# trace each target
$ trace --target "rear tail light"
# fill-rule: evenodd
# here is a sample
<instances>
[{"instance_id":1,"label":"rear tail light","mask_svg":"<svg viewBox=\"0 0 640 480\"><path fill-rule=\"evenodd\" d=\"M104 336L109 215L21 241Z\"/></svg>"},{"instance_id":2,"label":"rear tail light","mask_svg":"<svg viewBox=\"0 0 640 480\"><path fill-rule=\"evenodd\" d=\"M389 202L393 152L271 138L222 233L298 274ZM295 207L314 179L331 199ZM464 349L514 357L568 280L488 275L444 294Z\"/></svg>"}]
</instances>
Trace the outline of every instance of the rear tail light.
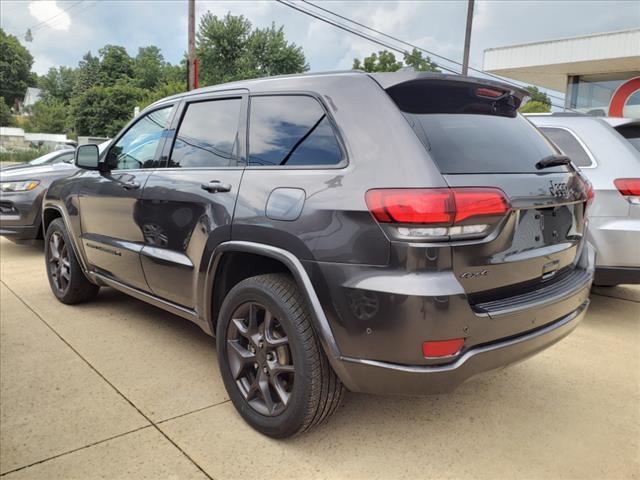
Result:
<instances>
[{"instance_id":1,"label":"rear tail light","mask_svg":"<svg viewBox=\"0 0 640 480\"><path fill-rule=\"evenodd\" d=\"M615 180L614 184L618 190L627 200L630 204L640 205L640 178L621 178Z\"/></svg>"},{"instance_id":2,"label":"rear tail light","mask_svg":"<svg viewBox=\"0 0 640 480\"><path fill-rule=\"evenodd\" d=\"M423 356L426 358L448 357L457 354L463 347L465 339L463 338L459 338L455 339L452 339L440 341L425 341L422 345Z\"/></svg>"},{"instance_id":3,"label":"rear tail light","mask_svg":"<svg viewBox=\"0 0 640 480\"><path fill-rule=\"evenodd\" d=\"M485 87L481 87L476 89L476 95L482 97L494 98L498 98L504 95L506 93L503 91L497 90L490 88Z\"/></svg>"},{"instance_id":4,"label":"rear tail light","mask_svg":"<svg viewBox=\"0 0 640 480\"><path fill-rule=\"evenodd\" d=\"M439 239L446 237L476 237L486 235L491 225L502 219L510 211L510 204L506 196L499 188L488 188L462 187L456 188L411 189L376 189L368 191L365 198L368 207L376 220L382 224L393 225L400 237Z\"/></svg>"}]
</instances>

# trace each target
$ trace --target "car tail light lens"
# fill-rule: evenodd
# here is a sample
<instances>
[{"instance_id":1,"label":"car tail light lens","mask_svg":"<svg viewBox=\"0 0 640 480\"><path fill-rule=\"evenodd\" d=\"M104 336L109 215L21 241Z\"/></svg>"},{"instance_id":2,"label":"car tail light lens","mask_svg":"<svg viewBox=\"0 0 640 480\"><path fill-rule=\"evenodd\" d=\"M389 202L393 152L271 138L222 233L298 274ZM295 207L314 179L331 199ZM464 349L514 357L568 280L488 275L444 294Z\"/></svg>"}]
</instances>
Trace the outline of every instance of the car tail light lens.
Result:
<instances>
[{"instance_id":1,"label":"car tail light lens","mask_svg":"<svg viewBox=\"0 0 640 480\"><path fill-rule=\"evenodd\" d=\"M458 339L453 339L438 341L425 341L422 345L423 356L426 358L448 357L457 354L462 349L465 339L463 338L456 338Z\"/></svg>"},{"instance_id":2,"label":"car tail light lens","mask_svg":"<svg viewBox=\"0 0 640 480\"><path fill-rule=\"evenodd\" d=\"M394 224L399 237L424 238L471 236L478 237L486 234L490 226L510 212L510 202L500 189L492 188L458 187L460 188L409 189L376 189L368 191L365 198L368 207L376 220L383 224Z\"/></svg>"},{"instance_id":3,"label":"car tail light lens","mask_svg":"<svg viewBox=\"0 0 640 480\"><path fill-rule=\"evenodd\" d=\"M497 90L485 87L481 87L476 89L476 95L482 97L494 98L498 98L504 95L506 93L503 91Z\"/></svg>"},{"instance_id":4,"label":"car tail light lens","mask_svg":"<svg viewBox=\"0 0 640 480\"><path fill-rule=\"evenodd\" d=\"M621 178L615 180L614 184L618 190L629 202L633 204L640 205L640 178Z\"/></svg>"}]
</instances>

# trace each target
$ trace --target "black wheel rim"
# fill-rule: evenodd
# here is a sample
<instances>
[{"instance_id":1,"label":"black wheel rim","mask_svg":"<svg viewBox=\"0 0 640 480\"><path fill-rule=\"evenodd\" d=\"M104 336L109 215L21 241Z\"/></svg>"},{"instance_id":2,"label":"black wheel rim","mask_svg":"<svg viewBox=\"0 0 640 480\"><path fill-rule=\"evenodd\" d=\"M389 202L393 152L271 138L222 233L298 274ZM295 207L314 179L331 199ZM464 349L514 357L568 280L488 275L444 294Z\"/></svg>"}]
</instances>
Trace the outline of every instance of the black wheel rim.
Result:
<instances>
[{"instance_id":1,"label":"black wheel rim","mask_svg":"<svg viewBox=\"0 0 640 480\"><path fill-rule=\"evenodd\" d=\"M62 234L58 232L54 232L49 239L48 252L48 262L49 270L54 287L62 294L67 290L70 280L70 262L68 249L66 243Z\"/></svg>"},{"instance_id":2,"label":"black wheel rim","mask_svg":"<svg viewBox=\"0 0 640 480\"><path fill-rule=\"evenodd\" d=\"M227 331L227 360L232 375L243 397L254 410L265 416L273 416L281 414L287 407L292 393L295 371L288 338L279 320L263 305L253 302L241 304L234 312Z\"/></svg>"}]
</instances>

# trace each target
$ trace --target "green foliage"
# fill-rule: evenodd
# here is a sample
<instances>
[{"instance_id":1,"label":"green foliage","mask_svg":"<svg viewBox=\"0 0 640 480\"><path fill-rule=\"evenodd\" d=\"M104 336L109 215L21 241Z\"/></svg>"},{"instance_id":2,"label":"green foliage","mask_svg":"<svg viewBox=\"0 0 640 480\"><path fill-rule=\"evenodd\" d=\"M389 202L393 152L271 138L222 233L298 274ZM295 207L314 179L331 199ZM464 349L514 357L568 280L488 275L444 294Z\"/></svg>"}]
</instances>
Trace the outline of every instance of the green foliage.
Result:
<instances>
[{"instance_id":1,"label":"green foliage","mask_svg":"<svg viewBox=\"0 0 640 480\"><path fill-rule=\"evenodd\" d=\"M114 136L132 117L134 108L144 96L144 90L129 83L121 82L108 87L98 86L92 87L75 97L71 103L75 132L79 135Z\"/></svg>"},{"instance_id":2,"label":"green foliage","mask_svg":"<svg viewBox=\"0 0 640 480\"><path fill-rule=\"evenodd\" d=\"M155 46L139 47L138 54L134 59L133 76L138 86L147 89L153 89L164 80L164 72L166 63L162 54L159 48Z\"/></svg>"},{"instance_id":3,"label":"green foliage","mask_svg":"<svg viewBox=\"0 0 640 480\"><path fill-rule=\"evenodd\" d=\"M58 68L54 67L50 68L47 74L38 78L38 86L42 90L44 98L52 98L63 102L68 103L72 97L78 75L76 70L62 66Z\"/></svg>"},{"instance_id":4,"label":"green foliage","mask_svg":"<svg viewBox=\"0 0 640 480\"><path fill-rule=\"evenodd\" d=\"M531 102L529 103L537 102L541 103L547 106L547 110L545 111L550 111L551 101L549 97L546 93L542 92L535 86L527 86L526 89L528 91L531 98Z\"/></svg>"},{"instance_id":5,"label":"green foliage","mask_svg":"<svg viewBox=\"0 0 640 480\"><path fill-rule=\"evenodd\" d=\"M393 72L399 70L403 66L402 62L396 60L395 55L391 52L386 50L382 50L377 53L373 52L370 56L364 58L362 62L358 59L354 59L353 65L352 69L359 69L368 72Z\"/></svg>"},{"instance_id":6,"label":"green foliage","mask_svg":"<svg viewBox=\"0 0 640 480\"><path fill-rule=\"evenodd\" d=\"M120 81L128 81L134 77L134 61L128 54L125 47L113 45L106 45L99 50L100 62L100 73L99 77L102 85L107 86L111 86Z\"/></svg>"},{"instance_id":7,"label":"green foliage","mask_svg":"<svg viewBox=\"0 0 640 480\"><path fill-rule=\"evenodd\" d=\"M518 112L525 113L545 113L550 112L550 106L546 104L539 101L532 100L527 103L520 108Z\"/></svg>"},{"instance_id":8,"label":"green foliage","mask_svg":"<svg viewBox=\"0 0 640 480\"><path fill-rule=\"evenodd\" d=\"M12 116L11 111L9 107L4 101L0 101L0 126L11 126L12 124Z\"/></svg>"},{"instance_id":9,"label":"green foliage","mask_svg":"<svg viewBox=\"0 0 640 480\"><path fill-rule=\"evenodd\" d=\"M166 97L185 92L186 90L186 86L184 82L173 82L171 83L164 83L160 85L153 90L144 95L142 99L139 103L140 108L142 109L157 101Z\"/></svg>"},{"instance_id":10,"label":"green foliage","mask_svg":"<svg viewBox=\"0 0 640 480\"><path fill-rule=\"evenodd\" d=\"M274 24L264 29L253 29L251 22L243 16L234 16L229 13L222 19L208 12L201 18L197 35L197 53L200 63L200 81L202 85L223 83L238 80L273 75L305 72L309 68L301 48L285 40L283 27L276 28Z\"/></svg>"},{"instance_id":11,"label":"green foliage","mask_svg":"<svg viewBox=\"0 0 640 480\"><path fill-rule=\"evenodd\" d=\"M424 72L440 72L440 70L435 62L431 61L430 57L423 58L422 51L414 48L411 53L405 52L404 55L404 62L406 65L414 68L414 70Z\"/></svg>"},{"instance_id":12,"label":"green foliage","mask_svg":"<svg viewBox=\"0 0 640 480\"><path fill-rule=\"evenodd\" d=\"M27 87L33 85L34 77L31 73L31 67L33 63L33 57L25 47L21 45L17 38L12 35L8 35L0 27L0 92L6 105L10 107L14 104L15 100L23 97Z\"/></svg>"},{"instance_id":13,"label":"green foliage","mask_svg":"<svg viewBox=\"0 0 640 480\"><path fill-rule=\"evenodd\" d=\"M411 53L407 52L404 53L404 65L402 61L397 61L395 55L391 52L387 50L381 50L376 54L375 52L361 60L356 58L353 62L353 69L363 70L366 72L394 72L406 65L412 67L417 71L439 72L437 64L431 61L430 57L423 58L422 52L414 48Z\"/></svg>"},{"instance_id":14,"label":"green foliage","mask_svg":"<svg viewBox=\"0 0 640 480\"><path fill-rule=\"evenodd\" d=\"M13 162L24 163L30 161L43 155L50 152L50 150L46 148L33 148L29 149L6 152L0 152L0 162Z\"/></svg>"},{"instance_id":15,"label":"green foliage","mask_svg":"<svg viewBox=\"0 0 640 480\"><path fill-rule=\"evenodd\" d=\"M101 84L100 77L101 70L100 65L100 59L92 55L91 52L87 52L80 61L76 73L76 80L74 92L74 95L82 92L90 88Z\"/></svg>"},{"instance_id":16,"label":"green foliage","mask_svg":"<svg viewBox=\"0 0 640 480\"><path fill-rule=\"evenodd\" d=\"M37 102L33 107L29 121L29 130L36 132L57 133L68 133L70 129L68 127L68 121L69 107L62 100L51 97Z\"/></svg>"}]
</instances>

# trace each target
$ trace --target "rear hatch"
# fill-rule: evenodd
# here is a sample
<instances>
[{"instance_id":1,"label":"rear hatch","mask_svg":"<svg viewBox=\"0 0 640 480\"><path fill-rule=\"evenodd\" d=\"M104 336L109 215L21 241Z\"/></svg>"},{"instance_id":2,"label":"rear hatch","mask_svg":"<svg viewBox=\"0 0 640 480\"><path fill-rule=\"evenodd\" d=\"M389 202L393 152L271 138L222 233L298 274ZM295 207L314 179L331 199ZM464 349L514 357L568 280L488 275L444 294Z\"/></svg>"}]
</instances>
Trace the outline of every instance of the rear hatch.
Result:
<instances>
[{"instance_id":1,"label":"rear hatch","mask_svg":"<svg viewBox=\"0 0 640 480\"><path fill-rule=\"evenodd\" d=\"M587 275L584 271L577 271L577 260L584 240L585 212L591 187L576 170L542 134L516 111L527 92L499 83L463 77L418 75L412 80L386 85L386 91L399 107L422 142L453 192L469 192L471 187L489 192L503 192L505 207L502 211L483 210L479 205L466 206L470 212L477 211L479 215L462 214L459 224L456 219L447 230L448 236L439 238L451 247L453 270L466 292L471 304L480 311L490 307L498 308L500 301L544 289L547 293L552 285L559 287L578 276ZM538 162L547 158L546 167Z\"/></svg>"}]
</instances>

